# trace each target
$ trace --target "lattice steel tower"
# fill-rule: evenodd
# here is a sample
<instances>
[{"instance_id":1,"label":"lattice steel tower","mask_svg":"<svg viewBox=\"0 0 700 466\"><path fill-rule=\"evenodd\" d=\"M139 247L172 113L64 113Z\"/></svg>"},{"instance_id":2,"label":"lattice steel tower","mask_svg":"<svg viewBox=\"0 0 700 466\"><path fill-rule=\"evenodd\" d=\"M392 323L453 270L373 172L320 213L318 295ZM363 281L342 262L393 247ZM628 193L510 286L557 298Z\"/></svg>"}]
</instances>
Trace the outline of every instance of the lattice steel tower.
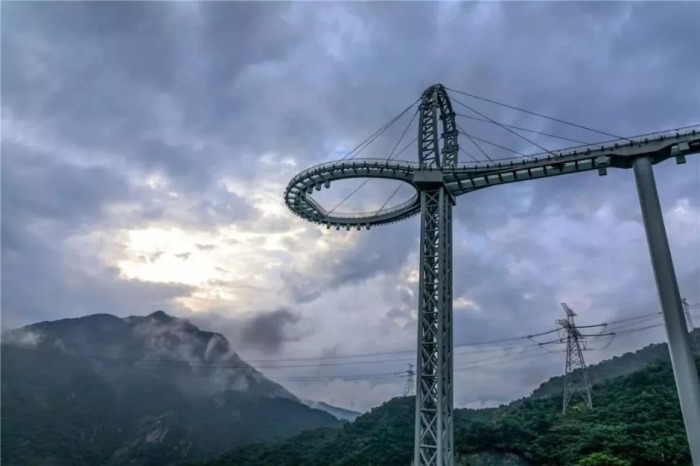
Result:
<instances>
[{"instance_id":1,"label":"lattice steel tower","mask_svg":"<svg viewBox=\"0 0 700 466\"><path fill-rule=\"evenodd\" d=\"M458 137L452 106L443 85L436 85L429 88L423 93L419 110L419 169L414 176L414 181L420 190L421 216L419 290L417 384L416 392L415 461L421 465L453 465L453 385L452 272L452 209L455 199L445 185L442 171L443 167L453 169L457 167ZM438 109L442 122L444 143L441 155L439 148L438 125Z\"/></svg>"},{"instance_id":2,"label":"lattice steel tower","mask_svg":"<svg viewBox=\"0 0 700 466\"><path fill-rule=\"evenodd\" d=\"M409 368L406 372L407 374L407 378L406 383L404 387L403 396L405 397L409 396L413 394L415 389L415 378L414 380L415 372L413 369L413 364L409 364Z\"/></svg>"},{"instance_id":3,"label":"lattice steel tower","mask_svg":"<svg viewBox=\"0 0 700 466\"><path fill-rule=\"evenodd\" d=\"M686 319L687 329L690 335L690 339L692 348L694 352L700 354L700 337L693 332L695 328L693 322L689 303L688 303L686 298L682 298L682 305L685 315Z\"/></svg>"},{"instance_id":4,"label":"lattice steel tower","mask_svg":"<svg viewBox=\"0 0 700 466\"><path fill-rule=\"evenodd\" d=\"M563 331L562 340L567 342L566 357L566 367L564 379L562 413L565 413L568 406L574 394L577 392L581 394L588 408L592 408L592 402L591 387L583 354L582 341L583 336L577 327L574 321L576 314L566 303L561 304L568 318L557 321Z\"/></svg>"}]
</instances>

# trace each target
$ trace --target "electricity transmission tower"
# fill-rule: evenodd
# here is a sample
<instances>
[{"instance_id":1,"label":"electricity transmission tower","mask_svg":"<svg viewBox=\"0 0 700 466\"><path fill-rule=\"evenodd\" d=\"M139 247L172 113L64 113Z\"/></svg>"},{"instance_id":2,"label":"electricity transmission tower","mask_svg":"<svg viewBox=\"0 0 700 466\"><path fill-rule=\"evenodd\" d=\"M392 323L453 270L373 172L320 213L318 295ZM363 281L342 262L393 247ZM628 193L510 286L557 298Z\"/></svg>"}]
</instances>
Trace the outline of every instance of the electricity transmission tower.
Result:
<instances>
[{"instance_id":1,"label":"electricity transmission tower","mask_svg":"<svg viewBox=\"0 0 700 466\"><path fill-rule=\"evenodd\" d=\"M294 214L314 223L347 230L393 223L420 214L420 241L416 385L415 466L450 466L454 465L453 428L452 254L452 208L458 196L492 186L594 170L603 177L609 168L634 169L644 224L667 331L678 393L692 456L696 464L700 464L700 383L683 323L683 311L653 173L652 165L674 157L679 165L685 162L685 155L700 153L700 135L696 130L664 132L632 139L622 138L601 144L579 146L568 150L548 151L505 162L491 159L489 164L458 164L458 134L463 134L478 147L474 138L457 125L451 100L444 85L436 84L425 90L420 98L418 130L418 162L392 160L393 152L385 159L352 159L349 153L343 160L321 164L305 170L292 178L284 193L285 202ZM313 191L330 187L331 182L348 178L378 178L402 181L414 189L415 195L404 203L362 214L327 211L312 198ZM351 152L360 152L415 103ZM482 118L522 138L527 139L509 128L462 104ZM460 91L450 91L475 97Z\"/></svg>"},{"instance_id":2,"label":"electricity transmission tower","mask_svg":"<svg viewBox=\"0 0 700 466\"><path fill-rule=\"evenodd\" d=\"M695 327L694 326L691 313L690 306L685 297L682 300L682 305L684 310L688 333L689 331L692 348L695 353L700 353L700 337L699 337L693 333Z\"/></svg>"},{"instance_id":3,"label":"electricity transmission tower","mask_svg":"<svg viewBox=\"0 0 700 466\"><path fill-rule=\"evenodd\" d=\"M561 327L563 333L562 338L567 343L566 356L566 367L564 379L562 413L565 413L573 395L577 392L581 394L588 408L592 410L592 400L591 387L583 354L582 341L585 337L577 327L574 321L576 314L565 302L561 304L568 318L556 321Z\"/></svg>"},{"instance_id":4,"label":"electricity transmission tower","mask_svg":"<svg viewBox=\"0 0 700 466\"><path fill-rule=\"evenodd\" d=\"M408 375L404 388L403 395L404 397L409 396L414 394L415 384L414 378L415 372L413 369L413 364L409 364L409 368L406 372Z\"/></svg>"},{"instance_id":5,"label":"electricity transmission tower","mask_svg":"<svg viewBox=\"0 0 700 466\"><path fill-rule=\"evenodd\" d=\"M682 298L681 302L683 307L686 319L686 322L689 333L690 331L691 333L694 328L694 327L690 310L690 306L686 299L687 298Z\"/></svg>"}]
</instances>

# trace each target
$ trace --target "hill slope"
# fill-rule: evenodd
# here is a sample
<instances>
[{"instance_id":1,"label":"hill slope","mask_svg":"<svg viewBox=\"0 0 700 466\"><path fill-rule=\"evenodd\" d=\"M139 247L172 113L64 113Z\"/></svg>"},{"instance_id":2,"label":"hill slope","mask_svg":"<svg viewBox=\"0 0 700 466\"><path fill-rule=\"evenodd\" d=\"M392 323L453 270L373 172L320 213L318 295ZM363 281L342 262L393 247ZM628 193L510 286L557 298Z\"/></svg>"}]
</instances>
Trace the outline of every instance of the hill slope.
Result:
<instances>
[{"instance_id":1,"label":"hill slope","mask_svg":"<svg viewBox=\"0 0 700 466\"><path fill-rule=\"evenodd\" d=\"M663 343L651 344L634 352L628 352L620 356L615 356L610 359L588 367L588 374L592 383L600 382L615 377L628 374L643 368L652 363L670 361L670 357L667 344ZM533 392L532 396L536 397L556 395L562 391L563 385L563 375L551 378L542 384ZM700 341L700 328L695 328L690 336Z\"/></svg>"},{"instance_id":2,"label":"hill slope","mask_svg":"<svg viewBox=\"0 0 700 466\"><path fill-rule=\"evenodd\" d=\"M223 336L201 330L185 321L158 312L147 316L122 319L107 314L35 324L3 335L2 354L2 466L100 465L166 466L178 464L186 460L211 457L221 452L249 442L281 439L308 429L341 424L329 414L307 407L284 388L266 378L238 357Z\"/></svg>"},{"instance_id":3,"label":"hill slope","mask_svg":"<svg viewBox=\"0 0 700 466\"><path fill-rule=\"evenodd\" d=\"M303 403L312 408L321 410L327 412L335 417L340 420L345 420L351 422L361 415L362 413L355 411L342 408L330 405L324 402L319 402L308 400L302 400Z\"/></svg>"},{"instance_id":4,"label":"hill slope","mask_svg":"<svg viewBox=\"0 0 700 466\"><path fill-rule=\"evenodd\" d=\"M601 465L689 465L690 458L670 363L661 360L626 375L611 378L594 385L594 410L587 410L578 397L565 416L561 414L561 395L531 397L497 408L478 410L455 409L455 443L459 457L456 463L461 466L552 465L596 464ZM393 399L341 428L320 429L304 433L276 444L245 446L200 466L326 465L341 466L368 465L405 466L411 462L413 446L414 401L413 397ZM642 358L651 357L662 345L655 345L635 353ZM622 358L634 360L635 355Z\"/></svg>"}]
</instances>

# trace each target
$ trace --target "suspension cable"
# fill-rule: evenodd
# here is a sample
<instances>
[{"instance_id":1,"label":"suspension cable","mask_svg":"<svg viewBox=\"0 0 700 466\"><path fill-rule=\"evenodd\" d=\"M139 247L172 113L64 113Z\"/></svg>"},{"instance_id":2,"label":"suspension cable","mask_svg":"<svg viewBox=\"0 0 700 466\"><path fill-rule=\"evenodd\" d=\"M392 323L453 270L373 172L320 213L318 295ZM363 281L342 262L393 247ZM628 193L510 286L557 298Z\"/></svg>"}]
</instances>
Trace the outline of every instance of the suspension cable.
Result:
<instances>
[{"instance_id":1,"label":"suspension cable","mask_svg":"<svg viewBox=\"0 0 700 466\"><path fill-rule=\"evenodd\" d=\"M625 137L616 136L616 135L581 125L545 115L521 108L482 97L471 94L447 87L444 88L448 90L469 97L498 105L532 115L541 117L546 119L564 124L615 138L617 140L623 139L631 142L631 140Z\"/></svg>"}]
</instances>

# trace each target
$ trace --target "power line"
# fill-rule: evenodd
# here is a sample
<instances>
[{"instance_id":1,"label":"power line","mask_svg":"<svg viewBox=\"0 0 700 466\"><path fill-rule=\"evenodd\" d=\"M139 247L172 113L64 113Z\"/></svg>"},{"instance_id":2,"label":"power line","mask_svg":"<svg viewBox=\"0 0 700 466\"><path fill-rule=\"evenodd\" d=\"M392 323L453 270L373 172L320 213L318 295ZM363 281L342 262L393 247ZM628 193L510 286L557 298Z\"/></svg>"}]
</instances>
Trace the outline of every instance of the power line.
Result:
<instances>
[{"instance_id":1,"label":"power line","mask_svg":"<svg viewBox=\"0 0 700 466\"><path fill-rule=\"evenodd\" d=\"M304 357L277 359L272 360L268 359L249 360L248 363L285 362L336 359L343 359L367 357L395 355L415 352L415 348L411 349L348 354L335 356L309 357ZM481 340L459 343L454 345L454 349L483 346L520 341L529 339L533 337L543 336L557 332L559 329L558 328L527 335L485 340ZM638 320L650 316L661 315L661 312L656 312L643 314L636 316L603 322L594 326L611 325Z\"/></svg>"},{"instance_id":2,"label":"power line","mask_svg":"<svg viewBox=\"0 0 700 466\"><path fill-rule=\"evenodd\" d=\"M483 359L475 363L463 364L454 365L454 369L463 370L491 366L514 361L529 359L541 355L537 352L537 348L533 346L522 351L492 358ZM663 323L626 330L617 334L629 334L663 326ZM609 347L610 341L602 348L597 349L591 348L584 350L582 347L582 351L599 351ZM568 348L564 350L549 351L556 354L568 352ZM395 373L394 377L400 376L405 377L406 371ZM341 378L345 376L333 376L333 378ZM557 340L556 343L563 343L563 341ZM376 374L368 374L373 377ZM358 374L356 377L361 378Z\"/></svg>"},{"instance_id":3,"label":"power line","mask_svg":"<svg viewBox=\"0 0 700 466\"><path fill-rule=\"evenodd\" d=\"M77 357L117 362L130 362L145 365L197 368L222 369L240 369L254 371L258 369L288 369L308 367L327 367L393 363L410 360L410 356L398 358L376 359L366 361L318 362L336 359L364 358L385 355L393 355L411 353L416 350L391 351L319 357L282 358L271 360L250 360L246 362L171 360L153 359L143 359L97 355L85 355ZM470 349L469 351L455 352L455 356L466 356L481 355L489 353L506 352L513 349L520 350L520 354L552 344L559 344L563 342L562 338L543 342L535 342L533 338L559 332L561 328L550 330L529 335L470 342L455 345L455 349ZM638 325L641 320L661 315L657 312L591 325L576 327L583 328L606 327L615 324L627 324L634 321ZM580 335L586 337L616 336L630 334L649 329L661 327L663 322L646 326L617 330L612 332L595 335ZM529 339L533 341L534 345L521 344L490 348L484 346L506 343L523 342ZM317 361L309 364L279 364L285 362L302 362L304 361ZM487 357L478 361L483 362L492 360ZM505 355L495 355L496 359L509 356Z\"/></svg>"},{"instance_id":4,"label":"power line","mask_svg":"<svg viewBox=\"0 0 700 466\"><path fill-rule=\"evenodd\" d=\"M522 359L527 359L530 357L541 355L538 348L532 344L532 347L520 351L488 358L482 359L476 362L469 362L455 365L453 369L468 369L482 367L514 361Z\"/></svg>"},{"instance_id":5,"label":"power line","mask_svg":"<svg viewBox=\"0 0 700 466\"><path fill-rule=\"evenodd\" d=\"M393 372L391 373L378 373L368 374L346 375L311 376L307 377L302 376L281 378L275 378L275 380L289 382L310 382L317 381L322 382L336 380L354 381L357 380L388 379L400 377L405 377L405 375L401 375L398 373Z\"/></svg>"},{"instance_id":6,"label":"power line","mask_svg":"<svg viewBox=\"0 0 700 466\"><path fill-rule=\"evenodd\" d=\"M184 360L145 360L141 359L112 357L97 355L76 356L80 358L103 360L114 362L130 362L137 363L142 367L202 368L207 369L237 369L252 373L259 373L255 367L243 362L232 363L212 362L196 362ZM520 349L505 354L482 358L477 361L468 361L455 365L455 369L461 370L488 366L536 357L539 349L550 344L562 343L562 339L557 339L535 345L523 345L507 347L509 349ZM310 376L275 377L275 380L291 382L305 382L337 380L365 380L399 378L406 377L410 375L406 370L399 372L389 372L349 374L337 374ZM660 323L626 330L617 333L615 335L628 334L662 326L664 324ZM470 355L478 353L502 351L507 348L494 348L462 354ZM289 365L285 366L267 367L265 369L282 368L296 368L300 365ZM532 336L539 336L552 333L560 329L540 333ZM557 353L566 352L565 350L551 351ZM208 376L207 372L195 375ZM507 340L502 339L498 340L490 340L490 342ZM374 361L365 361L360 363L371 363ZM599 349L589 349L590 352Z\"/></svg>"}]
</instances>

